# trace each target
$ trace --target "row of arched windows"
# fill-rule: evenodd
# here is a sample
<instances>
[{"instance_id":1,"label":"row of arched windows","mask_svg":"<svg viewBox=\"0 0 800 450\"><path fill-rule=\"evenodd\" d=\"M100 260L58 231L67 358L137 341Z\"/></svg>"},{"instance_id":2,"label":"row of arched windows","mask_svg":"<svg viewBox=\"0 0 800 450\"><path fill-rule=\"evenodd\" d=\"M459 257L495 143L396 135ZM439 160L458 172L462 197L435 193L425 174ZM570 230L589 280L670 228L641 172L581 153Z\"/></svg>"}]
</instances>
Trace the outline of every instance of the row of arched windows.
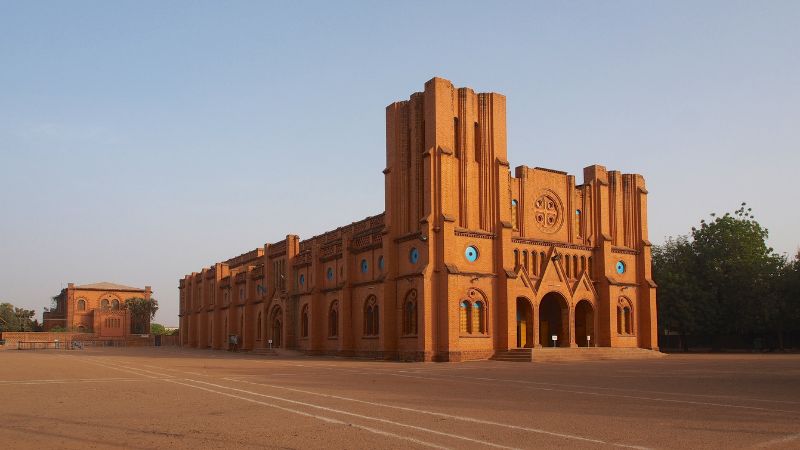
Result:
<instances>
[{"instance_id":1,"label":"row of arched windows","mask_svg":"<svg viewBox=\"0 0 800 450\"><path fill-rule=\"evenodd\" d=\"M363 310L363 336L378 336L380 333L380 318L379 305L376 297L372 295L365 300ZM417 335L417 295L415 290L411 290L406 297L403 307L402 327L403 335ZM328 337L338 337L338 331L339 319L338 321L339 307L338 300L334 300L331 304L328 311ZM302 307L301 313L300 336L306 339L309 335L310 313L308 303Z\"/></svg>"},{"instance_id":2,"label":"row of arched windows","mask_svg":"<svg viewBox=\"0 0 800 450\"><path fill-rule=\"evenodd\" d=\"M101 302L101 309L107 309L120 310L120 302L117 298L110 301L107 299L102 299ZM86 311L86 301L83 299L79 299L77 302L77 311Z\"/></svg>"},{"instance_id":3,"label":"row of arched windows","mask_svg":"<svg viewBox=\"0 0 800 450\"><path fill-rule=\"evenodd\" d=\"M460 334L486 334L486 308L483 301L478 301L462 300L460 304Z\"/></svg>"}]
</instances>

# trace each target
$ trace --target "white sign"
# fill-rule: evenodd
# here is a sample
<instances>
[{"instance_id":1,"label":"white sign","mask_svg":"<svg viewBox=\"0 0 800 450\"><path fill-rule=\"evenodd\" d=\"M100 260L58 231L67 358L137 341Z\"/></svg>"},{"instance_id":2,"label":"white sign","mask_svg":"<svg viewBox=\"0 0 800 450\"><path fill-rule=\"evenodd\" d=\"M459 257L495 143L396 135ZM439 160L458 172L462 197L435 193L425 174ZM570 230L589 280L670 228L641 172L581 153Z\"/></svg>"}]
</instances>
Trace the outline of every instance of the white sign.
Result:
<instances>
[{"instance_id":1,"label":"white sign","mask_svg":"<svg viewBox=\"0 0 800 450\"><path fill-rule=\"evenodd\" d=\"M557 339L557 335L552 335L551 338L554 341L558 340Z\"/></svg>"},{"instance_id":2,"label":"white sign","mask_svg":"<svg viewBox=\"0 0 800 450\"><path fill-rule=\"evenodd\" d=\"M274 342L273 341L272 339L269 339L268 342L270 345Z\"/></svg>"}]
</instances>

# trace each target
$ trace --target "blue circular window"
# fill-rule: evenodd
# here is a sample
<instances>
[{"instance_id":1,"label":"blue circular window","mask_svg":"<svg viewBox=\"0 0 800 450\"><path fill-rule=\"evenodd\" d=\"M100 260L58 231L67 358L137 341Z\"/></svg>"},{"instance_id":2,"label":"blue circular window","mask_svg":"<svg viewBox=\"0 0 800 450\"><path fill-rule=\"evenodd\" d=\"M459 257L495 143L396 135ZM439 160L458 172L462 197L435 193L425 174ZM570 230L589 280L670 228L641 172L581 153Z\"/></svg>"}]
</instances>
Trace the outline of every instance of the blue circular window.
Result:
<instances>
[{"instance_id":1,"label":"blue circular window","mask_svg":"<svg viewBox=\"0 0 800 450\"><path fill-rule=\"evenodd\" d=\"M361 264L361 269L362 273L366 273L368 270L368 264L366 259L362 259Z\"/></svg>"},{"instance_id":2,"label":"blue circular window","mask_svg":"<svg viewBox=\"0 0 800 450\"><path fill-rule=\"evenodd\" d=\"M415 247L410 250L409 257L409 259L412 264L416 264L418 262L419 258L419 254L418 250Z\"/></svg>"},{"instance_id":3,"label":"blue circular window","mask_svg":"<svg viewBox=\"0 0 800 450\"><path fill-rule=\"evenodd\" d=\"M478 258L478 251L476 247L472 246L468 246L465 250L465 255L466 259L470 262L475 262Z\"/></svg>"},{"instance_id":4,"label":"blue circular window","mask_svg":"<svg viewBox=\"0 0 800 450\"><path fill-rule=\"evenodd\" d=\"M304 285L305 279L304 274L300 274L299 277L299 283L301 286Z\"/></svg>"},{"instance_id":5,"label":"blue circular window","mask_svg":"<svg viewBox=\"0 0 800 450\"><path fill-rule=\"evenodd\" d=\"M517 200L513 199L511 203L512 205L512 206L516 207L518 204Z\"/></svg>"},{"instance_id":6,"label":"blue circular window","mask_svg":"<svg viewBox=\"0 0 800 450\"><path fill-rule=\"evenodd\" d=\"M381 271L384 269L384 259L382 255L378 257L378 266Z\"/></svg>"},{"instance_id":7,"label":"blue circular window","mask_svg":"<svg viewBox=\"0 0 800 450\"><path fill-rule=\"evenodd\" d=\"M334 276L334 271L332 267L329 267L327 270L327 278L328 280L332 280Z\"/></svg>"},{"instance_id":8,"label":"blue circular window","mask_svg":"<svg viewBox=\"0 0 800 450\"><path fill-rule=\"evenodd\" d=\"M625 263L621 261L618 261L616 264L616 270L618 274L622 274L625 273L626 269Z\"/></svg>"},{"instance_id":9,"label":"blue circular window","mask_svg":"<svg viewBox=\"0 0 800 450\"><path fill-rule=\"evenodd\" d=\"M577 216L581 215L581 210L579 209L576 210L576 215L579 215Z\"/></svg>"}]
</instances>

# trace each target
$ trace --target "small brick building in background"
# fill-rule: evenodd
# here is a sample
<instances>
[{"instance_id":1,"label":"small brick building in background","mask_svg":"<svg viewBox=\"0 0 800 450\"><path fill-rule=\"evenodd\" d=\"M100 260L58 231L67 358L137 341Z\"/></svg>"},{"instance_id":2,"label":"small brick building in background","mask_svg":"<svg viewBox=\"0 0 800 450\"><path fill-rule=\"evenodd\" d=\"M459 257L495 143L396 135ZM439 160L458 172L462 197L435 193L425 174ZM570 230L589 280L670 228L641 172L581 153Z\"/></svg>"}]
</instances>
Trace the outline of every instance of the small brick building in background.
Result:
<instances>
[{"instance_id":1,"label":"small brick building in background","mask_svg":"<svg viewBox=\"0 0 800 450\"><path fill-rule=\"evenodd\" d=\"M468 88L455 88L449 81L434 77L421 92L386 107L385 212L302 241L294 235L192 273L179 280L181 345L205 348L228 348L231 336L237 336L239 348L285 347L315 354L375 357L393 359L455 361L484 358L514 348L599 346L656 349L656 291L651 276L651 254L647 231L647 191L643 176L610 171L598 164L584 168L582 185L572 175L556 170L518 166L511 172L506 149L506 97L496 93L476 93Z\"/></svg>"},{"instance_id":2,"label":"small brick building in background","mask_svg":"<svg viewBox=\"0 0 800 450\"><path fill-rule=\"evenodd\" d=\"M69 331L91 333L98 337L107 338L125 338L134 334L148 334L150 327L149 320L145 323L139 323L132 318L130 312L124 308L124 301L130 298L143 298L149 301L152 293L150 285L143 288L132 287L105 282L77 286L71 283L55 298L56 306L43 314L43 331L49 331L55 327L61 327Z\"/></svg>"}]
</instances>

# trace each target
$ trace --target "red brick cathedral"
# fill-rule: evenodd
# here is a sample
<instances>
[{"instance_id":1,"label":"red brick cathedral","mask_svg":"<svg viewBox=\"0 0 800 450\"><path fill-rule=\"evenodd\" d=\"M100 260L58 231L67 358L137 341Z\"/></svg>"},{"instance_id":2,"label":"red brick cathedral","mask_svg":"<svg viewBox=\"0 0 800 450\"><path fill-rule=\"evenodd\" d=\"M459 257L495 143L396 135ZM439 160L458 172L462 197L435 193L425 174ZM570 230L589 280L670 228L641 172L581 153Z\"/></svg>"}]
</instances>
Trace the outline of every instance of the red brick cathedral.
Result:
<instances>
[{"instance_id":1,"label":"red brick cathedral","mask_svg":"<svg viewBox=\"0 0 800 450\"><path fill-rule=\"evenodd\" d=\"M647 190L642 176L611 171L597 164L584 169L583 184L576 184L575 176L556 170L518 166L511 172L506 149L506 100L503 95L456 88L445 79L433 78L422 91L386 107L385 212L305 240L294 235L187 275L179 281L181 342L184 346L225 349L234 338L242 350L270 347L294 349L313 354L378 357L386 359L456 361L487 358L510 349L548 347L637 347L656 350L656 289L651 277L651 249L647 234Z\"/></svg>"}]
</instances>

